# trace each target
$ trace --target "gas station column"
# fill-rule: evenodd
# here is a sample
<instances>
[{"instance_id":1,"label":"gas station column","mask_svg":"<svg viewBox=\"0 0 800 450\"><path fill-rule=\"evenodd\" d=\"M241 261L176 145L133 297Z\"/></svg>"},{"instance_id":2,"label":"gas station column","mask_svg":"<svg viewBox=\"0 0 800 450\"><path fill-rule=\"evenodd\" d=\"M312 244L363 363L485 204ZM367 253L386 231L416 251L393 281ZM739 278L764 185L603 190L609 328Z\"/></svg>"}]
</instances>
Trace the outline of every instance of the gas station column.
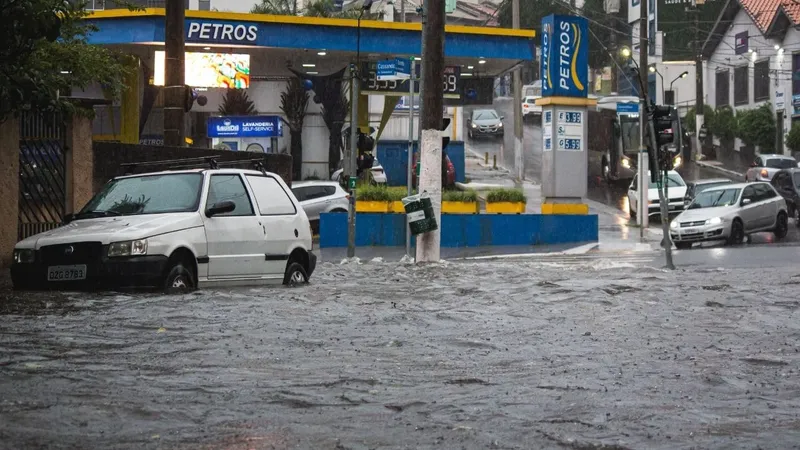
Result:
<instances>
[{"instance_id":1,"label":"gas station column","mask_svg":"<svg viewBox=\"0 0 800 450\"><path fill-rule=\"evenodd\" d=\"M588 214L588 205L583 201L587 194L588 162L588 110L596 104L596 100L588 98L589 69L588 64L588 23L584 17L560 15L550 15L542 19L541 63L542 97L535 102L542 107L542 138L543 142L542 171L542 214Z\"/></svg>"}]
</instances>

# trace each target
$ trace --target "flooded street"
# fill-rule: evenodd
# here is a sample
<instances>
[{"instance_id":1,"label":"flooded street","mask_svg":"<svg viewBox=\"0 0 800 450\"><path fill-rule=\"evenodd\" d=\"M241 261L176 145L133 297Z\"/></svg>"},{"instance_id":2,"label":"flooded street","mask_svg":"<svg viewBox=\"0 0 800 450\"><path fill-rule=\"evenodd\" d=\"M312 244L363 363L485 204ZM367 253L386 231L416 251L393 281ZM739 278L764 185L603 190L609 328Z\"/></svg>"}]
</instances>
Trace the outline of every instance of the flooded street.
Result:
<instances>
[{"instance_id":1,"label":"flooded street","mask_svg":"<svg viewBox=\"0 0 800 450\"><path fill-rule=\"evenodd\" d=\"M624 448L790 448L800 442L800 325L797 295L800 269L693 269L670 272L607 259L589 257L567 264L525 260L454 262L423 266L376 262L320 265L309 287L206 291L184 296L129 294L5 294L0 314L0 447L9 449L92 448L214 449L533 448L619 449Z\"/></svg>"}]
</instances>

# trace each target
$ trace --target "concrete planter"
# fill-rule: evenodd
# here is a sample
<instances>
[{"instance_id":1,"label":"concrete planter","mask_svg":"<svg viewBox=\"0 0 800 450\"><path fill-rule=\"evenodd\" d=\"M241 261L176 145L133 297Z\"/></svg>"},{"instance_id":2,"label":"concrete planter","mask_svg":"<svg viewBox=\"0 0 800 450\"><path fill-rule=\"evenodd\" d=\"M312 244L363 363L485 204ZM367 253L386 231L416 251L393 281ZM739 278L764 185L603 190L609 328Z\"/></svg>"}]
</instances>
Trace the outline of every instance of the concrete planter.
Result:
<instances>
[{"instance_id":1,"label":"concrete planter","mask_svg":"<svg viewBox=\"0 0 800 450\"><path fill-rule=\"evenodd\" d=\"M464 202L442 201L442 208L441 212L444 214L477 214L479 211L479 206L477 202Z\"/></svg>"},{"instance_id":2,"label":"concrete planter","mask_svg":"<svg viewBox=\"0 0 800 450\"><path fill-rule=\"evenodd\" d=\"M486 212L492 214L521 214L525 213L526 207L526 203L522 202L491 202L493 203L486 202Z\"/></svg>"},{"instance_id":3,"label":"concrete planter","mask_svg":"<svg viewBox=\"0 0 800 450\"><path fill-rule=\"evenodd\" d=\"M356 212L363 213L386 213L390 212L391 202L383 201L356 201Z\"/></svg>"},{"instance_id":4,"label":"concrete planter","mask_svg":"<svg viewBox=\"0 0 800 450\"><path fill-rule=\"evenodd\" d=\"M394 202L390 202L390 207L389 212L392 213L401 214L405 214L405 209L403 204L402 201L392 201Z\"/></svg>"}]
</instances>

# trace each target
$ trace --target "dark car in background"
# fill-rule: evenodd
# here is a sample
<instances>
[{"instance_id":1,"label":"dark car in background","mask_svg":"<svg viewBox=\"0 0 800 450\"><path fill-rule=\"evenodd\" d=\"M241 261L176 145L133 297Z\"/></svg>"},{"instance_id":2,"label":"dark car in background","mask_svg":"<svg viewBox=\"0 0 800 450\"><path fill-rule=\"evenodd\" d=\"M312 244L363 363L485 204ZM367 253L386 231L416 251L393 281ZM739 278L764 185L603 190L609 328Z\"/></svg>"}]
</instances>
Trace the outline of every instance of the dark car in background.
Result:
<instances>
[{"instance_id":1,"label":"dark car in background","mask_svg":"<svg viewBox=\"0 0 800 450\"><path fill-rule=\"evenodd\" d=\"M698 180L687 183L687 190L684 199L684 203L687 207L691 203L698 194L711 188L734 183L730 179L718 178L716 179L708 179Z\"/></svg>"},{"instance_id":2,"label":"dark car in background","mask_svg":"<svg viewBox=\"0 0 800 450\"><path fill-rule=\"evenodd\" d=\"M477 109L472 111L470 117L467 121L467 130L468 138L472 139L483 136L498 137L502 138L504 134L503 116L499 116L497 112L493 109Z\"/></svg>"},{"instance_id":3,"label":"dark car in background","mask_svg":"<svg viewBox=\"0 0 800 450\"><path fill-rule=\"evenodd\" d=\"M800 227L800 169L796 168L791 168L778 171L772 176L771 184L780 195L785 199L789 216L794 218L797 226Z\"/></svg>"}]
</instances>

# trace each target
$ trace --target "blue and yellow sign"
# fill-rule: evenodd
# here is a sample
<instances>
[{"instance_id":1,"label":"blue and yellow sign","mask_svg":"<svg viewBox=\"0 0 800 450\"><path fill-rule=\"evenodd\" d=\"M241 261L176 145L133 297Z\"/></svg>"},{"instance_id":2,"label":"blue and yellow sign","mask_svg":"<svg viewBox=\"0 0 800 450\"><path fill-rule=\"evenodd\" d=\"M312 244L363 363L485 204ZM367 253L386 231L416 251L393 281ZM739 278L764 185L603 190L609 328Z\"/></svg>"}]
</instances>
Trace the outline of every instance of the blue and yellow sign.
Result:
<instances>
[{"instance_id":1,"label":"blue and yellow sign","mask_svg":"<svg viewBox=\"0 0 800 450\"><path fill-rule=\"evenodd\" d=\"M542 87L542 96L588 97L588 23L586 18L576 16L556 15L552 14L542 19L541 73Z\"/></svg>"}]
</instances>

